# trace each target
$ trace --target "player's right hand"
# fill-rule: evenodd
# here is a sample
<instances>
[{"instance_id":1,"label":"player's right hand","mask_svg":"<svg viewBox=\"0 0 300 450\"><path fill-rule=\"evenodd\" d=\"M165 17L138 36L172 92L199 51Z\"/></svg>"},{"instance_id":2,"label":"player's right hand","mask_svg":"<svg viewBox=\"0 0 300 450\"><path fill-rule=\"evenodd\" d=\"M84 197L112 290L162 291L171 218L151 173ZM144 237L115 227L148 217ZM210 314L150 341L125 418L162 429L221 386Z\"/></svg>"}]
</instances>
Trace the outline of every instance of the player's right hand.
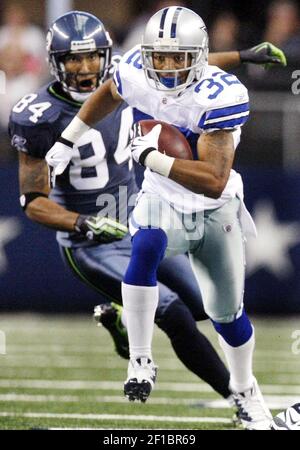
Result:
<instances>
[{"instance_id":1,"label":"player's right hand","mask_svg":"<svg viewBox=\"0 0 300 450\"><path fill-rule=\"evenodd\" d=\"M79 234L84 235L88 240L92 240L101 243L109 243L118 240L122 239L128 232L128 228L124 225L108 217L92 216L83 215L79 215L76 222L75 227L75 231Z\"/></svg>"},{"instance_id":2,"label":"player's right hand","mask_svg":"<svg viewBox=\"0 0 300 450\"><path fill-rule=\"evenodd\" d=\"M132 156L134 160L144 166L145 160L149 153L153 151L158 150L158 141L162 126L159 124L155 125L149 133L142 135L141 128L139 123L135 123L133 129L133 138L131 144L131 148Z\"/></svg>"},{"instance_id":3,"label":"player's right hand","mask_svg":"<svg viewBox=\"0 0 300 450\"><path fill-rule=\"evenodd\" d=\"M283 51L271 43L267 42L263 42L249 49L239 51L240 57L242 63L247 63L245 62L264 65L265 70L275 65L287 66L287 62L286 57Z\"/></svg>"},{"instance_id":4,"label":"player's right hand","mask_svg":"<svg viewBox=\"0 0 300 450\"><path fill-rule=\"evenodd\" d=\"M73 143L64 139L60 138L46 154L46 161L49 167L50 188L55 186L56 176L62 174L68 165L72 157L72 153Z\"/></svg>"}]
</instances>

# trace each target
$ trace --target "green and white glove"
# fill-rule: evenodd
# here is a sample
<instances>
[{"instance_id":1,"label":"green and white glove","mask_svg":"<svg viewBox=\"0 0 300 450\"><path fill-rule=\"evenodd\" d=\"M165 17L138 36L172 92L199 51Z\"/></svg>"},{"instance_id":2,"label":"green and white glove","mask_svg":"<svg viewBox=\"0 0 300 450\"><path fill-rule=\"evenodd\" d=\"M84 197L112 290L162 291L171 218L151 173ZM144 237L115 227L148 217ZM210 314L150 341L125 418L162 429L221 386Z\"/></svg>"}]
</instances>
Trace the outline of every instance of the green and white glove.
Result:
<instances>
[{"instance_id":1,"label":"green and white glove","mask_svg":"<svg viewBox=\"0 0 300 450\"><path fill-rule=\"evenodd\" d=\"M240 57L242 63L251 63L264 65L264 68L267 69L275 65L277 66L281 65L286 67L287 63L286 57L283 51L274 45L268 42L263 42L249 49L239 51Z\"/></svg>"},{"instance_id":2,"label":"green and white glove","mask_svg":"<svg viewBox=\"0 0 300 450\"><path fill-rule=\"evenodd\" d=\"M101 243L109 243L117 240L121 240L128 232L128 228L124 225L108 217L89 216L85 215L79 215L76 221L75 227L75 231L79 234L85 236L89 240L95 241Z\"/></svg>"}]
</instances>

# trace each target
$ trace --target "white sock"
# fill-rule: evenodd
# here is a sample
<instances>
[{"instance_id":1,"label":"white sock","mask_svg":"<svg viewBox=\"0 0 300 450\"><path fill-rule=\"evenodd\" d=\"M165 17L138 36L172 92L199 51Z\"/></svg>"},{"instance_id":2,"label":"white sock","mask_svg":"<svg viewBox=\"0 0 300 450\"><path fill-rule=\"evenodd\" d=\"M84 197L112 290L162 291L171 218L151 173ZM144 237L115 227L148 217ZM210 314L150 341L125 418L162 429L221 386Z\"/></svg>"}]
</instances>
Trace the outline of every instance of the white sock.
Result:
<instances>
[{"instance_id":1,"label":"white sock","mask_svg":"<svg viewBox=\"0 0 300 450\"><path fill-rule=\"evenodd\" d=\"M130 285L122 283L122 291L123 307L125 316L129 342L130 356L131 359L135 359L141 357L146 357L152 359L152 355L151 348L154 324L154 318L158 302L158 286L152 286L154 287Z\"/></svg>"},{"instance_id":2,"label":"white sock","mask_svg":"<svg viewBox=\"0 0 300 450\"><path fill-rule=\"evenodd\" d=\"M122 308L121 317L121 322L123 326L127 329L127 325L126 316L124 309L125 308Z\"/></svg>"},{"instance_id":3,"label":"white sock","mask_svg":"<svg viewBox=\"0 0 300 450\"><path fill-rule=\"evenodd\" d=\"M254 327L253 332L249 340L244 344L240 346L234 347L230 345L219 334L219 342L222 349L225 355L229 370L230 374L230 388L235 392L242 392L250 388L253 384L253 378L252 363L253 353L255 342Z\"/></svg>"}]
</instances>

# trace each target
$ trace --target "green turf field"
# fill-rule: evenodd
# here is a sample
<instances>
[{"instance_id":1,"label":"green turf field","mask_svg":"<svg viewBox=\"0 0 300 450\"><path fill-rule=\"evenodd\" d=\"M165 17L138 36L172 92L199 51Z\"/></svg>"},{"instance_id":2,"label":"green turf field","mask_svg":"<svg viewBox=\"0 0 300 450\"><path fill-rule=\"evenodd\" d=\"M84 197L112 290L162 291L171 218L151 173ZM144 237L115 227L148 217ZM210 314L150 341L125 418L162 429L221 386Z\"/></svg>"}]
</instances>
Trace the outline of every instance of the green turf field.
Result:
<instances>
[{"instance_id":1,"label":"green turf field","mask_svg":"<svg viewBox=\"0 0 300 450\"><path fill-rule=\"evenodd\" d=\"M97 328L90 316L67 316L17 315L1 315L0 328L6 335L6 354L0 355L0 429L60 428L135 429L232 429L232 411L218 395L185 368L175 356L168 340L162 332L156 328L153 346L155 361L159 367L157 386L146 404L130 403L123 398L122 387L126 375L127 361L117 356L113 349L113 344L105 328ZM253 319L256 329L257 346L254 369L266 399L274 413L300 400L300 347L291 334L300 328L300 317L294 317L289 319ZM202 322L201 329L217 345L216 335L208 322Z\"/></svg>"}]
</instances>

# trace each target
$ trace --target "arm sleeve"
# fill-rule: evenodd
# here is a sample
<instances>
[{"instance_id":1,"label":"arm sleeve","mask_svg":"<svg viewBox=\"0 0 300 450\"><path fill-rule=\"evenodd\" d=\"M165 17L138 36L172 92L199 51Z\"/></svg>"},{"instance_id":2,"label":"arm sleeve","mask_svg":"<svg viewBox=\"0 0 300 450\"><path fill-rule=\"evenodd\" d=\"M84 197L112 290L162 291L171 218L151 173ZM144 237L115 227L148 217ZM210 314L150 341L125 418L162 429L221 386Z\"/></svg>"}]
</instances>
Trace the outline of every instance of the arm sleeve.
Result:
<instances>
[{"instance_id":1,"label":"arm sleeve","mask_svg":"<svg viewBox=\"0 0 300 450\"><path fill-rule=\"evenodd\" d=\"M224 107L215 108L207 111L203 114L200 120L198 125L202 132L209 132L219 130L234 130L241 126L245 124L248 119L249 115L249 102L245 102L238 104L234 104Z\"/></svg>"},{"instance_id":2,"label":"arm sleeve","mask_svg":"<svg viewBox=\"0 0 300 450\"><path fill-rule=\"evenodd\" d=\"M28 126L18 123L14 121L10 120L9 125L9 134L11 139L11 143L12 147L19 151L24 152L33 157L44 159L47 152L55 142L56 137L48 124L42 124L38 126Z\"/></svg>"}]
</instances>

